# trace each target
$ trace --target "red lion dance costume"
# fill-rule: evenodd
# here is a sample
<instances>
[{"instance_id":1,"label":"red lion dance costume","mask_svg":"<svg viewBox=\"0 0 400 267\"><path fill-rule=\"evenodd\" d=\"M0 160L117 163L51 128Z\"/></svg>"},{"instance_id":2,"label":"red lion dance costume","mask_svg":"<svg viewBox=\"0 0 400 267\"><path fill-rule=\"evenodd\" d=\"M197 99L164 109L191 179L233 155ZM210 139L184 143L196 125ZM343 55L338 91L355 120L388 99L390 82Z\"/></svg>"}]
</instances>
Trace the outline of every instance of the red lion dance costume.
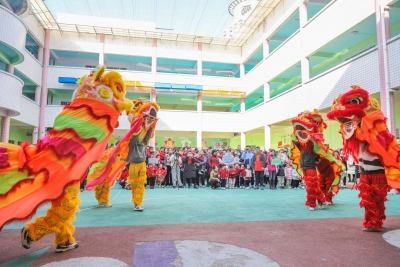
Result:
<instances>
[{"instance_id":1,"label":"red lion dance costume","mask_svg":"<svg viewBox=\"0 0 400 267\"><path fill-rule=\"evenodd\" d=\"M112 152L106 151L102 158L106 164L98 166L98 170L93 170L93 174L89 174L88 179L88 184L86 188L89 190L96 188L96 196L101 206L111 206L109 199L110 195L109 193L110 187L114 184L116 178L129 161L129 175L128 180L132 189L132 201L135 206L135 211L143 211L144 184L146 183L146 147L154 134L157 121L157 114L159 110L159 106L154 102L146 102L143 100L133 101L134 105L133 110L129 113L128 117L131 127L127 134L121 140Z\"/></svg>"},{"instance_id":2,"label":"red lion dance costume","mask_svg":"<svg viewBox=\"0 0 400 267\"><path fill-rule=\"evenodd\" d=\"M361 197L360 207L365 207L365 213L363 226L365 231L376 231L381 228L386 217L384 212L387 193L389 186L398 189L400 188L400 149L394 137L389 131L386 124L386 119L380 108L377 100L370 97L368 92L358 86L352 86L352 89L334 100L332 109L327 115L329 119L336 120L340 123L340 132L343 138L343 152L345 156L351 154L360 167L360 182L357 187L360 191L359 197Z\"/></svg>"},{"instance_id":3,"label":"red lion dance costume","mask_svg":"<svg viewBox=\"0 0 400 267\"><path fill-rule=\"evenodd\" d=\"M324 145L323 131L328 127L316 109L313 113L306 111L301 113L291 121L295 130L292 136L292 140L289 152L289 156L293 164L293 166L299 173L306 185L307 196L306 205L310 207L310 210L314 210L317 201L321 209L327 204L333 204L332 199L334 195L338 193L339 189L339 184L341 175L344 170L344 167L339 157L335 154L333 150L328 148Z\"/></svg>"},{"instance_id":4,"label":"red lion dance costume","mask_svg":"<svg viewBox=\"0 0 400 267\"><path fill-rule=\"evenodd\" d=\"M125 100L125 86L120 75L114 71L103 75L105 66L100 66L88 76L83 77L78 81L79 87L74 93L72 103L64 108L54 121L54 128L36 144L29 146L24 143L20 146L0 142L0 229L6 224L18 221L24 221L29 220L40 206L50 201L52 205L47 211L46 215L36 218L33 223L28 223L21 231L21 243L24 248L29 249L33 241L39 241L44 235L55 233L56 252L61 252L79 247L73 236L75 229L72 224L80 201L78 197L80 180L84 177L89 166L99 158L118 123L118 118L123 110L129 111L132 107L131 101Z\"/></svg>"}]
</instances>

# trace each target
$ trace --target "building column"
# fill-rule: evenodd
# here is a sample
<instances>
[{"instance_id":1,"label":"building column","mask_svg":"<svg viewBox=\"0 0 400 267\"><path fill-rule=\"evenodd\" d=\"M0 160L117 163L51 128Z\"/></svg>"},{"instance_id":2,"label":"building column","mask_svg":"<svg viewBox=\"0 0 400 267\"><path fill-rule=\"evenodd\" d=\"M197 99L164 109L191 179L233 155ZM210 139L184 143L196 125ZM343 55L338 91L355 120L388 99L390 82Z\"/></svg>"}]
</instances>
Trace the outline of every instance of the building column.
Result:
<instances>
[{"instance_id":1,"label":"building column","mask_svg":"<svg viewBox=\"0 0 400 267\"><path fill-rule=\"evenodd\" d=\"M202 92L200 91L198 92L197 101L197 106L198 118L199 118L198 122L197 139L197 148L201 149L202 147Z\"/></svg>"},{"instance_id":2,"label":"building column","mask_svg":"<svg viewBox=\"0 0 400 267\"><path fill-rule=\"evenodd\" d=\"M389 127L390 130L393 135L396 135L396 120L395 107L394 92L390 92L390 115L391 119Z\"/></svg>"},{"instance_id":3,"label":"building column","mask_svg":"<svg viewBox=\"0 0 400 267\"><path fill-rule=\"evenodd\" d=\"M264 59L267 58L270 52L269 51L269 40L267 39L263 41L263 57Z\"/></svg>"},{"instance_id":4,"label":"building column","mask_svg":"<svg viewBox=\"0 0 400 267\"><path fill-rule=\"evenodd\" d=\"M304 27L308 21L308 14L307 5L307 1L305 1L301 3L299 7L299 18L300 28Z\"/></svg>"},{"instance_id":5,"label":"building column","mask_svg":"<svg viewBox=\"0 0 400 267\"><path fill-rule=\"evenodd\" d=\"M38 138L38 134L39 128L36 126L34 126L32 134L32 144L34 144L37 142ZM41 94L41 86L36 86L35 93L35 102L40 104ZM43 64L43 47L39 46L38 51L38 58L37 58L40 63Z\"/></svg>"},{"instance_id":6,"label":"building column","mask_svg":"<svg viewBox=\"0 0 400 267\"><path fill-rule=\"evenodd\" d=\"M100 40L101 46L100 44L99 59L99 65L104 65L105 63L105 55L104 50L105 36L104 34L100 34Z\"/></svg>"},{"instance_id":7,"label":"building column","mask_svg":"<svg viewBox=\"0 0 400 267\"><path fill-rule=\"evenodd\" d=\"M10 64L7 64L6 67L6 72L11 73L9 74L14 74L14 65Z\"/></svg>"},{"instance_id":8,"label":"building column","mask_svg":"<svg viewBox=\"0 0 400 267\"><path fill-rule=\"evenodd\" d=\"M384 8L381 4L381 0L375 0L376 27L377 34L378 56L379 75L380 87L380 101L381 109L384 114L387 118L387 124L389 125L389 129L393 134L391 127L391 119L390 98L390 94L389 77L388 70L387 47L387 37L386 35L389 24L386 24L386 17Z\"/></svg>"},{"instance_id":9,"label":"building column","mask_svg":"<svg viewBox=\"0 0 400 267\"><path fill-rule=\"evenodd\" d=\"M36 144L38 140L38 127L35 127L34 125L32 132L32 144Z\"/></svg>"},{"instance_id":10,"label":"building column","mask_svg":"<svg viewBox=\"0 0 400 267\"><path fill-rule=\"evenodd\" d=\"M152 87L150 94L150 101L152 102L156 102L156 90L153 88Z\"/></svg>"},{"instance_id":11,"label":"building column","mask_svg":"<svg viewBox=\"0 0 400 267\"><path fill-rule=\"evenodd\" d=\"M270 84L269 82L265 82L264 85L264 103L270 99Z\"/></svg>"},{"instance_id":12,"label":"building column","mask_svg":"<svg viewBox=\"0 0 400 267\"><path fill-rule=\"evenodd\" d=\"M240 104L241 102L240 107L241 114L242 113L246 112L245 111L245 99L246 98L242 97L241 98Z\"/></svg>"},{"instance_id":13,"label":"building column","mask_svg":"<svg viewBox=\"0 0 400 267\"><path fill-rule=\"evenodd\" d=\"M271 127L268 125L264 125L264 139L265 137L264 149L266 150L271 148Z\"/></svg>"},{"instance_id":14,"label":"building column","mask_svg":"<svg viewBox=\"0 0 400 267\"><path fill-rule=\"evenodd\" d=\"M42 74L42 90L40 98L40 112L38 138L40 139L45 136L46 132L45 131L45 116L48 94L47 80L48 78L48 68L50 60L50 50L49 46L50 40L50 30L45 28L44 53L43 67Z\"/></svg>"},{"instance_id":15,"label":"building column","mask_svg":"<svg viewBox=\"0 0 400 267\"><path fill-rule=\"evenodd\" d=\"M1 134L0 132L1 137L0 142L8 143L9 139L10 125L10 116L2 116L1 119ZM10 64L7 64L6 67L6 72L11 73L9 74L14 74L14 65Z\"/></svg>"},{"instance_id":16,"label":"building column","mask_svg":"<svg viewBox=\"0 0 400 267\"><path fill-rule=\"evenodd\" d=\"M32 134L32 144L35 144L38 140L38 134L39 128L35 126L34 126ZM36 86L35 95L35 102L36 102L40 104L41 96L41 86Z\"/></svg>"},{"instance_id":17,"label":"building column","mask_svg":"<svg viewBox=\"0 0 400 267\"><path fill-rule=\"evenodd\" d=\"M301 80L302 85L309 81L310 77L310 72L309 59L306 57L305 57L301 59L301 74L302 82Z\"/></svg>"},{"instance_id":18,"label":"building column","mask_svg":"<svg viewBox=\"0 0 400 267\"><path fill-rule=\"evenodd\" d=\"M245 132L241 132L241 147L243 151L246 147L246 136Z\"/></svg>"},{"instance_id":19,"label":"building column","mask_svg":"<svg viewBox=\"0 0 400 267\"><path fill-rule=\"evenodd\" d=\"M202 75L202 43L198 43L198 52L197 69L197 74L201 79Z\"/></svg>"},{"instance_id":20,"label":"building column","mask_svg":"<svg viewBox=\"0 0 400 267\"><path fill-rule=\"evenodd\" d=\"M390 115L391 121L390 130L393 135L396 135L396 123L395 106L394 93L392 90L389 93L390 102L389 100L390 111ZM384 19L386 27L385 26L386 40L387 40L391 38L390 27L390 22L389 9L390 8L386 7L384 9Z\"/></svg>"},{"instance_id":21,"label":"building column","mask_svg":"<svg viewBox=\"0 0 400 267\"><path fill-rule=\"evenodd\" d=\"M152 57L151 72L154 74L156 74L157 70L157 39L154 38L153 40L152 53Z\"/></svg>"},{"instance_id":22,"label":"building column","mask_svg":"<svg viewBox=\"0 0 400 267\"><path fill-rule=\"evenodd\" d=\"M263 36L264 40L262 44L263 46L263 59L267 58L267 57L269 54L269 41L266 37L266 19L264 19L263 22Z\"/></svg>"},{"instance_id":23,"label":"building column","mask_svg":"<svg viewBox=\"0 0 400 267\"><path fill-rule=\"evenodd\" d=\"M245 75L245 68L244 63L240 63L240 78L243 79Z\"/></svg>"},{"instance_id":24,"label":"building column","mask_svg":"<svg viewBox=\"0 0 400 267\"><path fill-rule=\"evenodd\" d=\"M150 94L150 101L152 102L156 102L156 90L153 88L152 87ZM154 149L155 148L156 142L156 131L154 131L153 138L150 139L150 147L151 145Z\"/></svg>"},{"instance_id":25,"label":"building column","mask_svg":"<svg viewBox=\"0 0 400 267\"><path fill-rule=\"evenodd\" d=\"M2 116L1 119L1 137L0 142L7 143L8 143L9 139L10 125L10 117L8 116Z\"/></svg>"}]
</instances>

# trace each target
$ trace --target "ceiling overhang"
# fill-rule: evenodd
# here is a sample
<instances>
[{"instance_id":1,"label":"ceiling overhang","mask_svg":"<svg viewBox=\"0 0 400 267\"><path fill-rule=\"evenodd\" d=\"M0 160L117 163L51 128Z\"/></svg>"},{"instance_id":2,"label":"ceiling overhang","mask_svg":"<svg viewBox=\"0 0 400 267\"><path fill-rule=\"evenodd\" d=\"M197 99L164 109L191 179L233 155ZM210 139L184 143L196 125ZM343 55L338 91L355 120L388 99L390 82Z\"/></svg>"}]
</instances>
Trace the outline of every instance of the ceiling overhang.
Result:
<instances>
[{"instance_id":1,"label":"ceiling overhang","mask_svg":"<svg viewBox=\"0 0 400 267\"><path fill-rule=\"evenodd\" d=\"M30 0L33 13L39 21L43 28L53 30L57 30L63 32L90 33L93 34L104 34L118 36L125 36L131 38L142 38L144 39L151 38L170 41L183 42L198 43L212 45L230 46L237 47L241 47L277 5L282 0L261 0L253 10L235 36L231 39L227 38L213 37L199 36L180 34L166 33L150 31L135 30L114 28L112 27L104 27L84 25L61 23L57 23L46 4L43 0Z\"/></svg>"}]
</instances>

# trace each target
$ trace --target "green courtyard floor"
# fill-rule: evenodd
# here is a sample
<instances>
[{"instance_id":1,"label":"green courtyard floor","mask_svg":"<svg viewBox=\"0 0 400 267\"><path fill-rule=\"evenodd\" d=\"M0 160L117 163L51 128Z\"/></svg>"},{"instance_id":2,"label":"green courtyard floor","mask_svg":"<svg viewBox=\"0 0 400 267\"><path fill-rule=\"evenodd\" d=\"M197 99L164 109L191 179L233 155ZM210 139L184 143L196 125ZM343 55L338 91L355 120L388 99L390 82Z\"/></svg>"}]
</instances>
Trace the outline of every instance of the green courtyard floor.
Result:
<instances>
[{"instance_id":1,"label":"green courtyard floor","mask_svg":"<svg viewBox=\"0 0 400 267\"><path fill-rule=\"evenodd\" d=\"M321 210L310 211L304 206L305 200L305 190L295 190L291 189L279 190L256 190L252 189L248 190L242 189L211 190L210 188L190 189L155 188L154 190L146 189L144 203L145 209L143 213L133 211L133 205L130 201L131 197L131 191L125 190L116 185L111 191L111 201L114 207L108 208L99 208L93 192L86 192L79 194L82 201L80 205L81 212L76 214L77 219L74 226L81 227L116 226L143 225L207 223L263 221L296 220L327 218L345 218L354 217L363 218L363 209L359 208L358 190L342 189L334 199L334 205ZM389 200L386 204L386 215L400 215L400 195L388 195ZM12 224L5 227L4 230L11 229L21 229L23 224ZM44 215L48 204L39 209L36 216Z\"/></svg>"}]
</instances>

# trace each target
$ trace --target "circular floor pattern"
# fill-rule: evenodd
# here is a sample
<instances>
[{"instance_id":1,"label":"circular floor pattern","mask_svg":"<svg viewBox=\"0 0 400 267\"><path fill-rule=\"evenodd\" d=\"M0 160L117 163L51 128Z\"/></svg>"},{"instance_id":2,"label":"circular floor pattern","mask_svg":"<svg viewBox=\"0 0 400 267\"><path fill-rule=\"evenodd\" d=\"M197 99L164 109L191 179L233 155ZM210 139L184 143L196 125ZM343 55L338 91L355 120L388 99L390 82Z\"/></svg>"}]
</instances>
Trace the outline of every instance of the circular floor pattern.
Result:
<instances>
[{"instance_id":1,"label":"circular floor pattern","mask_svg":"<svg viewBox=\"0 0 400 267\"><path fill-rule=\"evenodd\" d=\"M391 231L390 231L383 234L382 236L385 241L394 246L400 248L400 229L395 230Z\"/></svg>"},{"instance_id":2,"label":"circular floor pattern","mask_svg":"<svg viewBox=\"0 0 400 267\"><path fill-rule=\"evenodd\" d=\"M111 267L109 266L118 267L129 267L127 264L121 261L115 259L102 257L81 257L79 258L73 258L66 260L52 262L41 266L42 267L84 267L82 266L89 267Z\"/></svg>"},{"instance_id":3,"label":"circular floor pattern","mask_svg":"<svg viewBox=\"0 0 400 267\"><path fill-rule=\"evenodd\" d=\"M266 256L249 249L238 247L233 245L204 241L187 241L160 241L137 243L135 244L134 261L134 267L141 267L166 266L186 267L199 266L206 267L210 266L215 267L231 266L236 267L256 266L261 267L279 267L280 265Z\"/></svg>"}]
</instances>

